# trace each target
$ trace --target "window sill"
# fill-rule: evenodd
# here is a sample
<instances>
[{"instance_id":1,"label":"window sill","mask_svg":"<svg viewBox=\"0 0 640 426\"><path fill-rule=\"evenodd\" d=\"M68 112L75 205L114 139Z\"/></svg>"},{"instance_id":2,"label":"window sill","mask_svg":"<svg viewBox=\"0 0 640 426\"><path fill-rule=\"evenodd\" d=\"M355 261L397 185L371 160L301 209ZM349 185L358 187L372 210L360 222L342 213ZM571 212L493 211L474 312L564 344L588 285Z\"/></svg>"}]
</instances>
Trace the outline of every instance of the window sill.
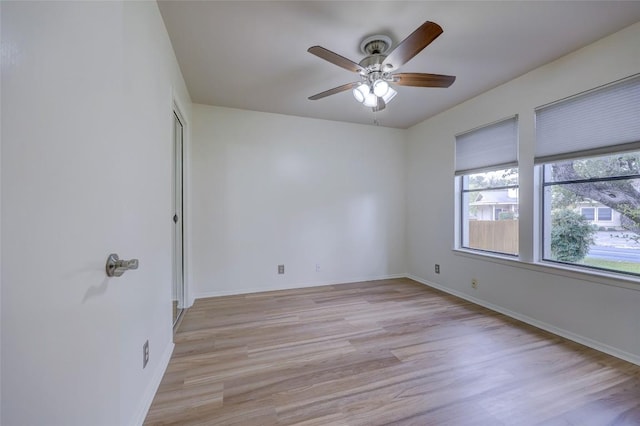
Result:
<instances>
[{"instance_id":1,"label":"window sill","mask_svg":"<svg viewBox=\"0 0 640 426\"><path fill-rule=\"evenodd\" d=\"M479 252L467 249L457 248L453 250L454 254L478 260L482 260L517 268L521 268L554 275L601 284L614 286L632 290L640 291L640 278L638 277L608 272L592 270L587 270L577 267L545 261L529 262L523 261L510 256L491 253Z\"/></svg>"}]
</instances>

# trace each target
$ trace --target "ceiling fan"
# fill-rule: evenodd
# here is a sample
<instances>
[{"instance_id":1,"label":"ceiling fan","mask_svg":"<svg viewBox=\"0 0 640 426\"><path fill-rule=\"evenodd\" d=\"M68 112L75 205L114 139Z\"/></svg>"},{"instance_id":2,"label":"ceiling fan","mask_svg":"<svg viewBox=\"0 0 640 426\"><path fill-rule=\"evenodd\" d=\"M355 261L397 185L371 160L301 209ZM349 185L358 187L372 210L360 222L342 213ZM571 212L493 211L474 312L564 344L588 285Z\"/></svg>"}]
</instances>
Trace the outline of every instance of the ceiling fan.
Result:
<instances>
[{"instance_id":1,"label":"ceiling fan","mask_svg":"<svg viewBox=\"0 0 640 426\"><path fill-rule=\"evenodd\" d=\"M351 89L356 100L367 107L371 107L374 112L384 109L397 93L391 85L422 87L449 87L455 80L456 76L422 73L393 73L399 68L410 60L439 36L444 31L438 24L427 21L391 50L391 40L388 36L376 35L365 38L360 45L360 49L366 56L360 63L356 63L338 54L320 46L309 47L308 52L347 70L358 73L360 77L360 81L345 84L328 90L309 97L308 100L316 100Z\"/></svg>"}]
</instances>

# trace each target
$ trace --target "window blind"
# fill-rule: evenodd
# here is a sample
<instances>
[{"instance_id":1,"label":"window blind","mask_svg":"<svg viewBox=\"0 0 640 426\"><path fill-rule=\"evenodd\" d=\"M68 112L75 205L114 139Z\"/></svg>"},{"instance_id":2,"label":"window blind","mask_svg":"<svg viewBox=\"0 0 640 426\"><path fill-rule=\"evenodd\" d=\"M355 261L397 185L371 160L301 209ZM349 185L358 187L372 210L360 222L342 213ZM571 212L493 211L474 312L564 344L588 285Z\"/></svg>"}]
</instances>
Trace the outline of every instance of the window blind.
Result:
<instances>
[{"instance_id":1,"label":"window blind","mask_svg":"<svg viewBox=\"0 0 640 426\"><path fill-rule=\"evenodd\" d=\"M536 109L536 136L535 159L536 163L545 163L580 156L604 154L612 151L612 147L628 150L640 149L640 74L630 78Z\"/></svg>"},{"instance_id":2,"label":"window blind","mask_svg":"<svg viewBox=\"0 0 640 426\"><path fill-rule=\"evenodd\" d=\"M455 169L456 175L467 174L472 171L477 171L490 168L505 168L517 166L517 116L509 118L456 136L455 151Z\"/></svg>"}]
</instances>

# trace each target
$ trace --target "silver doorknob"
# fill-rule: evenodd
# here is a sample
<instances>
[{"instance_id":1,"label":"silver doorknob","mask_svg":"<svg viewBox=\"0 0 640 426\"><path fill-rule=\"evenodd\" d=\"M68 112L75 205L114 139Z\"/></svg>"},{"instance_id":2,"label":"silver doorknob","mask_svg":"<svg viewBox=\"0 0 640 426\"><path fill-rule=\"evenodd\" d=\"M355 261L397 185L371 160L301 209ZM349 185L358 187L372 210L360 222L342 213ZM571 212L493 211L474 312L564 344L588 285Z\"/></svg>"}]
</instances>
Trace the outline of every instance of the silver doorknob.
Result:
<instances>
[{"instance_id":1,"label":"silver doorknob","mask_svg":"<svg viewBox=\"0 0 640 426\"><path fill-rule=\"evenodd\" d=\"M124 260L119 258L117 254L113 253L108 256L105 269L107 276L112 277L118 277L123 275L125 271L134 269L138 269L139 262L138 259Z\"/></svg>"}]
</instances>

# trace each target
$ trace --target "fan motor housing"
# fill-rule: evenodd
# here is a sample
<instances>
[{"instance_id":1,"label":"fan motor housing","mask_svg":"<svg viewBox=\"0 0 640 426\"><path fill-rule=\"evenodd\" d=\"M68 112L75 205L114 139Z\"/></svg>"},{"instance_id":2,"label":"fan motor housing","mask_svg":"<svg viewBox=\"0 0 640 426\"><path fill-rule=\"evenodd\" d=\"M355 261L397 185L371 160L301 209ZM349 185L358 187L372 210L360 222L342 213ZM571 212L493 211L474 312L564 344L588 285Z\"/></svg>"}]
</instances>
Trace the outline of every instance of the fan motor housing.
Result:
<instances>
[{"instance_id":1,"label":"fan motor housing","mask_svg":"<svg viewBox=\"0 0 640 426\"><path fill-rule=\"evenodd\" d=\"M381 69L381 65L386 57L386 53L390 48L392 43L390 37L383 35L373 35L363 39L360 45L360 50L367 56L358 64L362 67L369 73L375 71L386 71Z\"/></svg>"},{"instance_id":2,"label":"fan motor housing","mask_svg":"<svg viewBox=\"0 0 640 426\"><path fill-rule=\"evenodd\" d=\"M385 35L373 35L363 39L360 45L360 51L367 56L372 55L376 55L383 54L388 51L392 44L391 38Z\"/></svg>"},{"instance_id":3,"label":"fan motor housing","mask_svg":"<svg viewBox=\"0 0 640 426\"><path fill-rule=\"evenodd\" d=\"M365 68L368 72L375 71L381 71L381 65L387 55L376 54L378 55L371 55L364 58L359 64L361 67Z\"/></svg>"}]
</instances>

